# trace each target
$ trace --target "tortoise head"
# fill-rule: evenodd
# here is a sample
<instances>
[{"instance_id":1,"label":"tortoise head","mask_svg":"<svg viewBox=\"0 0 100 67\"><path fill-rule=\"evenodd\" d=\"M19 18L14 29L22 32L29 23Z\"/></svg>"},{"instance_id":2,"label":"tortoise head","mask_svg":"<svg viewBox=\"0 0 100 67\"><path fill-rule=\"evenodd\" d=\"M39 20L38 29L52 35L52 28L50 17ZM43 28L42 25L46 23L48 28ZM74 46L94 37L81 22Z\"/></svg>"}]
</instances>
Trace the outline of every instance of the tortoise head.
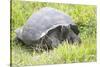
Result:
<instances>
[{"instance_id":1,"label":"tortoise head","mask_svg":"<svg viewBox=\"0 0 100 67\"><path fill-rule=\"evenodd\" d=\"M75 43L79 43L77 44L81 43L81 40L79 36L79 32L78 27L74 25L71 25L66 27L65 25L62 29L63 29L63 33L62 37L63 39L69 41L67 42L71 44Z\"/></svg>"},{"instance_id":2,"label":"tortoise head","mask_svg":"<svg viewBox=\"0 0 100 67\"><path fill-rule=\"evenodd\" d=\"M68 42L73 44L74 43L81 43L81 39L80 39L78 26L74 25L71 25L70 23L70 28L67 30L69 31L67 36Z\"/></svg>"},{"instance_id":3,"label":"tortoise head","mask_svg":"<svg viewBox=\"0 0 100 67\"><path fill-rule=\"evenodd\" d=\"M72 30L70 30L67 36L68 43L74 44L72 43L79 43L77 44L81 43L81 39L80 39L79 35L75 34Z\"/></svg>"}]
</instances>

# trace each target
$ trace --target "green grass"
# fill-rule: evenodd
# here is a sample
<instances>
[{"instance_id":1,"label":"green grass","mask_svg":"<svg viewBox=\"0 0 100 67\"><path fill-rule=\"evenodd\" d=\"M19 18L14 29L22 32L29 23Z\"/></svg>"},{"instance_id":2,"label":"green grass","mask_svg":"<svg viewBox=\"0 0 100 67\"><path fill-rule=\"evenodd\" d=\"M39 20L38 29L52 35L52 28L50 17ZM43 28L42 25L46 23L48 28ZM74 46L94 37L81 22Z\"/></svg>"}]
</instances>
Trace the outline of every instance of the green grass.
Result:
<instances>
[{"instance_id":1,"label":"green grass","mask_svg":"<svg viewBox=\"0 0 100 67\"><path fill-rule=\"evenodd\" d=\"M53 3L46 3L30 2L18 1L14 0L12 1L11 10L12 10L11 15L11 63L13 67L15 66L26 65L30 65L47 64L57 64L72 63L89 62L96 62L96 7L91 5L92 6L80 5L63 4ZM36 12L39 8L46 7L44 6L52 7L57 9L65 13L65 14L69 14L73 19L78 26L80 30L80 36L82 40L82 43L80 45L76 44L69 44L65 42L64 42L59 46L58 47L53 49L48 52L45 51L41 53L36 53L38 52L33 51L33 49L28 48L23 45L21 44L23 43L16 43L14 39L16 35L15 32L16 29L22 26L33 12Z\"/></svg>"},{"instance_id":2,"label":"green grass","mask_svg":"<svg viewBox=\"0 0 100 67\"><path fill-rule=\"evenodd\" d=\"M92 62L96 61L96 46L94 41L86 41L84 42L80 45L74 44L76 45L70 45L65 42L64 41L63 45L58 46L58 48L56 48L53 50L52 50L49 52L44 51L43 53L38 53L34 51L29 52L29 49L26 50L24 47L24 46L17 45L16 47L16 44L13 48L12 46L12 64L23 65L31 65L46 64L58 64L69 63L73 63L88 62Z\"/></svg>"}]
</instances>

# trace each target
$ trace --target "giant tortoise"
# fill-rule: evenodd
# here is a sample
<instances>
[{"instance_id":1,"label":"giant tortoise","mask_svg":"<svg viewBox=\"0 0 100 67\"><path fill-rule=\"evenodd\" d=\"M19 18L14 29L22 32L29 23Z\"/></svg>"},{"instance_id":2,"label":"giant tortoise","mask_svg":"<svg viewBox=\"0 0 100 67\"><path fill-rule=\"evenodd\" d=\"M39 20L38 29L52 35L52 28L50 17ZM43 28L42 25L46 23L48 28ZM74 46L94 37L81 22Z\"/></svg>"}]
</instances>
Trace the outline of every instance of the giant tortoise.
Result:
<instances>
[{"instance_id":1,"label":"giant tortoise","mask_svg":"<svg viewBox=\"0 0 100 67\"><path fill-rule=\"evenodd\" d=\"M17 29L16 32L16 37L22 41L27 45L32 45L36 47L37 46L39 46L43 48L50 48L48 49L56 47L61 43L64 41L68 41L67 42L72 44L76 42L79 43L81 42L80 37L77 35L79 35L79 31L77 26L72 20L70 17L70 16L67 15L62 12L59 11L53 8L47 7L43 7L45 8L42 8L38 11L37 12L32 14L27 21L22 27Z\"/></svg>"}]
</instances>

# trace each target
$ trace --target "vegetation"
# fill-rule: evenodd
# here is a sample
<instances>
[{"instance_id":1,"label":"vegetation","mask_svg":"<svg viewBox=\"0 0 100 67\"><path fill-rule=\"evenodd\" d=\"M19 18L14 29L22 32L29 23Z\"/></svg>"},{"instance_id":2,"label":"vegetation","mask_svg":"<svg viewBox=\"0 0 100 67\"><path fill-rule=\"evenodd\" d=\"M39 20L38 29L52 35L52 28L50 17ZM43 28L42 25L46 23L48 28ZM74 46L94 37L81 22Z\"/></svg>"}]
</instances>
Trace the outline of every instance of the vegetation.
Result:
<instances>
[{"instance_id":1,"label":"vegetation","mask_svg":"<svg viewBox=\"0 0 100 67\"><path fill-rule=\"evenodd\" d=\"M11 6L11 62L12 66L23 65L30 65L47 64L57 64L70 63L87 62L95 62L96 60L96 6L90 5L74 5L70 4L54 3L38 2L31 2L19 1L13 0ZM74 22L78 25L80 32L80 36L82 40L82 43L79 45L76 44L74 45L69 44L65 42L61 43L63 44L57 47L59 48L55 48L55 49L48 52L45 51L41 53L38 53L29 48L27 48L21 43L16 43L14 39L15 39L16 33L15 35L15 30L20 27L25 23L32 13L35 13L39 9L43 7L51 7L59 10L71 16Z\"/></svg>"}]
</instances>

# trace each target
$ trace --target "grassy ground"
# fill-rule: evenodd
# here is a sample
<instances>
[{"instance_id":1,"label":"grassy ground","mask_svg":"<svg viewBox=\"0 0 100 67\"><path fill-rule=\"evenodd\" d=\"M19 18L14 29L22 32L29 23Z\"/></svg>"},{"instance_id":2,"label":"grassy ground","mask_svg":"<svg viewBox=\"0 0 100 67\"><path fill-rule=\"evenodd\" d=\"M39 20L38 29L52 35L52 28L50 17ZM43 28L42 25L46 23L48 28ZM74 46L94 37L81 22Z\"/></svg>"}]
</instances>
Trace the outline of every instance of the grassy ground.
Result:
<instances>
[{"instance_id":1,"label":"grassy ground","mask_svg":"<svg viewBox=\"0 0 100 67\"><path fill-rule=\"evenodd\" d=\"M74 5L68 4L70 5L62 4L46 3L39 3L29 2L17 1L13 0L12 2L11 9L12 10L11 13L11 63L13 66L24 65L30 65L47 64L55 64L72 63L89 62L95 62L96 60L96 10L95 6L90 6L78 5ZM69 14L73 19L78 26L79 26L80 32L80 36L82 40L82 43L79 45L76 44L72 45L65 42L64 42L59 46L53 50L52 50L49 52L43 51L45 52L39 53L38 53L27 47L26 47L20 43L16 43L14 39L15 37L16 36L14 31L19 27L21 27L26 21L32 13L37 11L39 8L46 7L44 6L52 7L57 9L65 13L65 14Z\"/></svg>"},{"instance_id":2,"label":"grassy ground","mask_svg":"<svg viewBox=\"0 0 100 67\"><path fill-rule=\"evenodd\" d=\"M92 62L96 61L96 45L93 45L96 43L93 41L89 41L82 43L81 46L75 45L69 45L65 43L63 43L63 46L59 46L59 47L54 49L54 50L49 51L51 52L45 52L45 51L42 53L36 53L35 51L33 52L29 52L29 49L26 50L23 46L23 49L22 46L18 45L13 47L12 50L12 58L11 56L12 60L12 64L15 65L31 65L46 64L58 64L69 63L73 63L88 62Z\"/></svg>"}]
</instances>

